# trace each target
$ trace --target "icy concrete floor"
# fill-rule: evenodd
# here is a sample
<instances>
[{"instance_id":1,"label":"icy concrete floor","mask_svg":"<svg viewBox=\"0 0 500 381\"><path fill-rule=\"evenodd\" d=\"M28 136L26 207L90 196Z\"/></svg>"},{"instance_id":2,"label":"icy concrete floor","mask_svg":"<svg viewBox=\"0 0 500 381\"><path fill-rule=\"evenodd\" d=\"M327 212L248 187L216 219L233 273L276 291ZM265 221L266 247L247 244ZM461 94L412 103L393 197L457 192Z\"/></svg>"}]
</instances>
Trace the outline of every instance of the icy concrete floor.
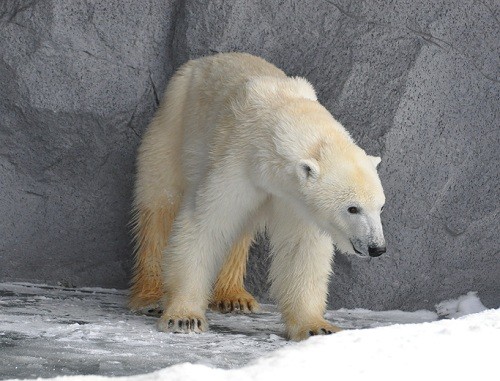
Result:
<instances>
[{"instance_id":1,"label":"icy concrete floor","mask_svg":"<svg viewBox=\"0 0 500 381\"><path fill-rule=\"evenodd\" d=\"M233 368L242 366L255 359L284 346L294 345L283 338L284 330L275 306L264 304L262 313L250 315L225 315L208 312L210 331L205 334L176 335L158 332L155 327L156 318L131 314L126 308L126 292L106 289L71 289L19 283L0 283L0 379L50 377L61 375L84 375L89 374L113 376L143 374L176 364L187 362L202 364L220 368ZM428 311L420 311L412 313L398 311L376 312L361 310L327 311L327 319L344 328L367 328L400 323L414 323L436 320L438 314Z\"/></svg>"}]
</instances>

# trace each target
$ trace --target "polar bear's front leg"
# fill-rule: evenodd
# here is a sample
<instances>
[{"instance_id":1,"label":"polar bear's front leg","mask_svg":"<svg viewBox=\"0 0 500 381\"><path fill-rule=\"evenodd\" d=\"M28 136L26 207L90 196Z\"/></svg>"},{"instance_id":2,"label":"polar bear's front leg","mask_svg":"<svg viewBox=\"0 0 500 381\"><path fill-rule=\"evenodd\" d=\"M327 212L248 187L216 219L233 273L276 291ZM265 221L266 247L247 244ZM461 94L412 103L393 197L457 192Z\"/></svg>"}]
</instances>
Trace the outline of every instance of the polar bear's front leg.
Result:
<instances>
[{"instance_id":1,"label":"polar bear's front leg","mask_svg":"<svg viewBox=\"0 0 500 381\"><path fill-rule=\"evenodd\" d=\"M212 284L223 259L223 255L227 250L223 242L218 238L213 223L199 224L200 218L185 209L181 210L174 224L169 243L164 252L163 264L164 286L163 314L158 323L158 327L161 331L170 332L203 332L208 328L205 315Z\"/></svg>"},{"instance_id":2,"label":"polar bear's front leg","mask_svg":"<svg viewBox=\"0 0 500 381\"><path fill-rule=\"evenodd\" d=\"M291 210L291 208L280 201L276 201L273 207L273 215L268 227L273 255L273 259L270 270L271 288L271 294L277 301L285 322L288 337L293 340L301 340L314 335L331 334L341 330L337 327L331 324L324 319L329 276L331 272L331 261L333 254L333 247L331 238Z\"/></svg>"},{"instance_id":3,"label":"polar bear's front leg","mask_svg":"<svg viewBox=\"0 0 500 381\"><path fill-rule=\"evenodd\" d=\"M229 166L221 165L211 173L197 191L192 193L194 199L185 199L176 218L167 247L164 252L163 270L164 274L164 312L158 324L160 330L170 332L201 332L208 328L205 317L212 286L233 242L251 223L253 213L258 209L259 204L264 197L244 181L237 181L236 176L224 172Z\"/></svg>"}]
</instances>

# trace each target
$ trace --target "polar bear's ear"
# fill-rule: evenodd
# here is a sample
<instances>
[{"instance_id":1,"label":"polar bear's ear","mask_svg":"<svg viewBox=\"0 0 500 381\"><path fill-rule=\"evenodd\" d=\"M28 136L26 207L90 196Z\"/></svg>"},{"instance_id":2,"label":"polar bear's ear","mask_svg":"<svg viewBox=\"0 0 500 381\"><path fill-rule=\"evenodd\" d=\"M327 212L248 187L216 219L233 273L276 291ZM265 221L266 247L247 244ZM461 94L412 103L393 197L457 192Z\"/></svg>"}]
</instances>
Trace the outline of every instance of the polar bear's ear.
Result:
<instances>
[{"instance_id":1,"label":"polar bear's ear","mask_svg":"<svg viewBox=\"0 0 500 381\"><path fill-rule=\"evenodd\" d=\"M293 87L298 94L303 98L308 99L313 101L317 101L317 96L315 91L312 85L305 78L299 77L294 77L288 80L291 81L289 82L293 81Z\"/></svg>"},{"instance_id":2,"label":"polar bear's ear","mask_svg":"<svg viewBox=\"0 0 500 381\"><path fill-rule=\"evenodd\" d=\"M310 180L316 180L319 176L320 172L320 168L318 162L314 159L303 159L298 162L297 168L297 173L301 182L306 182Z\"/></svg>"},{"instance_id":3,"label":"polar bear's ear","mask_svg":"<svg viewBox=\"0 0 500 381\"><path fill-rule=\"evenodd\" d=\"M372 156L368 155L369 158L375 168L377 168L381 161L381 158L380 157Z\"/></svg>"}]
</instances>

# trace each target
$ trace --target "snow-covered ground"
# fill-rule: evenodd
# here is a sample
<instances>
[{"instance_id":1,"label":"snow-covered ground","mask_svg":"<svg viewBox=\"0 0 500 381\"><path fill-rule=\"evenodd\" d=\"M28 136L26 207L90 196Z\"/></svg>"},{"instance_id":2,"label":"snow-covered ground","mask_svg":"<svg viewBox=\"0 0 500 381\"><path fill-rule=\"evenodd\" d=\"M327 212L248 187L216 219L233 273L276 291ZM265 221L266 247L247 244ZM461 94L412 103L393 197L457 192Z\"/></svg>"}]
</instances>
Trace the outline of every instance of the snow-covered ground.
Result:
<instances>
[{"instance_id":1,"label":"snow-covered ground","mask_svg":"<svg viewBox=\"0 0 500 381\"><path fill-rule=\"evenodd\" d=\"M321 378L386 380L395 379L415 380L454 379L496 379L500 374L498 363L498 346L500 342L500 310L486 310L474 292L455 300L443 302L436 306L436 311L421 311L413 312L393 311L375 312L361 309L328 311L327 318L347 330L331 336L315 337L299 344L284 340L279 315L273 305L263 305L264 313L251 315L224 315L209 312L210 332L204 334L177 335L158 332L155 327L155 318L131 314L125 307L126 296L123 291L103 289L69 289L27 284L0 284L0 379L52 378L69 381L100 381L106 376L124 376L121 381L191 380L264 380ZM440 317L461 317L449 320ZM75 375L71 378L58 376Z\"/></svg>"}]
</instances>

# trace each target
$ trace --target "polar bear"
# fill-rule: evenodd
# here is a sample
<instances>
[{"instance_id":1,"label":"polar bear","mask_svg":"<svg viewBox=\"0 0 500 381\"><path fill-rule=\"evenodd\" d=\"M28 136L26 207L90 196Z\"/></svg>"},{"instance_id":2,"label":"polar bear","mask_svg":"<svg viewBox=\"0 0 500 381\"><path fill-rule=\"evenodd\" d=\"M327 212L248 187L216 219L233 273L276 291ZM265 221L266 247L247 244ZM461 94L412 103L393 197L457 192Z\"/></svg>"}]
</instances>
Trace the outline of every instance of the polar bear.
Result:
<instances>
[{"instance_id":1,"label":"polar bear","mask_svg":"<svg viewBox=\"0 0 500 381\"><path fill-rule=\"evenodd\" d=\"M312 335L333 333L340 329L324 319L328 284L334 245L340 250L364 256L378 256L386 251L380 216L386 198L376 169L380 159L368 155L356 145L348 133L317 100L314 88L303 78L292 78L263 59L245 53L226 53L189 61L178 70L169 83L163 102L146 132L138 152L133 224L136 246L135 266L129 305L136 310L160 303L163 313L158 322L159 330L169 332L202 332L208 329L205 312L209 305L224 312L229 310L254 311L259 307L252 295L244 289L243 280L249 247L256 232L265 228L271 242L272 262L270 269L271 294L277 301L290 339L300 340Z\"/></svg>"}]
</instances>

